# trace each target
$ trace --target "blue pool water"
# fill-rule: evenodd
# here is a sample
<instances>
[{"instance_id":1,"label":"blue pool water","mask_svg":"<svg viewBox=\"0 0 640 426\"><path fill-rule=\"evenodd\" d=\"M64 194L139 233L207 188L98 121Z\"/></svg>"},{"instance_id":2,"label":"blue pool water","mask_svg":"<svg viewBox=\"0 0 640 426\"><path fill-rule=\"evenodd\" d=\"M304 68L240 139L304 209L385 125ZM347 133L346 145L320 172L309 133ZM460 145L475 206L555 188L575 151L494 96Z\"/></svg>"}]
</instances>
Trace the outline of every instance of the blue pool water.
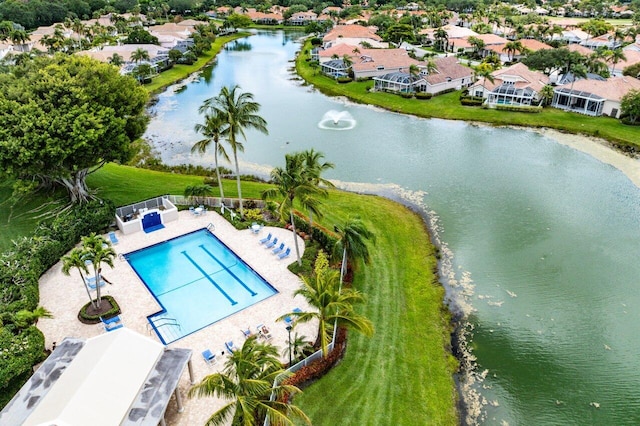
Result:
<instances>
[{"instance_id":1,"label":"blue pool water","mask_svg":"<svg viewBox=\"0 0 640 426\"><path fill-rule=\"evenodd\" d=\"M278 292L207 229L203 229L127 254L125 257L139 277L162 307L161 311L148 317L150 325L156 332L163 343L168 344L246 308Z\"/></svg>"}]
</instances>

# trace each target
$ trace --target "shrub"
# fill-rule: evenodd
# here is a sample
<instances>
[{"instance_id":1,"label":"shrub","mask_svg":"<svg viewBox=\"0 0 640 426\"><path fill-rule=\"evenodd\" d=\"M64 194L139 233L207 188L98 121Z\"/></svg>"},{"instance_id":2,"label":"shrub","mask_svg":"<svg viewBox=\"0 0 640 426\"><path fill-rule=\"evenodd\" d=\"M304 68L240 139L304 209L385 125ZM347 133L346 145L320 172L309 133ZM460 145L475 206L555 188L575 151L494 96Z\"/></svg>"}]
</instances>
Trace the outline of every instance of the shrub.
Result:
<instances>
[{"instance_id":1,"label":"shrub","mask_svg":"<svg viewBox=\"0 0 640 426\"><path fill-rule=\"evenodd\" d=\"M96 324L101 322L100 316L107 319L120 314L121 312L119 306L115 300L112 296L105 295L101 297L102 303L106 302L111 305L111 309L99 316L87 314L86 310L91 306L91 302L89 302L82 307L78 315L78 319L83 323L88 324Z\"/></svg>"},{"instance_id":2,"label":"shrub","mask_svg":"<svg viewBox=\"0 0 640 426\"><path fill-rule=\"evenodd\" d=\"M483 100L478 99L471 97L465 97L460 99L461 104L467 106L480 106L483 104Z\"/></svg>"},{"instance_id":3,"label":"shrub","mask_svg":"<svg viewBox=\"0 0 640 426\"><path fill-rule=\"evenodd\" d=\"M402 95L400 96L406 99L410 99L413 98L413 93L409 93L403 92L399 94Z\"/></svg>"},{"instance_id":4,"label":"shrub","mask_svg":"<svg viewBox=\"0 0 640 426\"><path fill-rule=\"evenodd\" d=\"M432 98L433 94L426 92L417 92L414 96L418 99L427 100Z\"/></svg>"},{"instance_id":5,"label":"shrub","mask_svg":"<svg viewBox=\"0 0 640 426\"><path fill-rule=\"evenodd\" d=\"M508 105L495 105L495 109L503 111L519 112L532 113L538 113L542 111L542 107L538 106L528 106Z\"/></svg>"},{"instance_id":6,"label":"shrub","mask_svg":"<svg viewBox=\"0 0 640 426\"><path fill-rule=\"evenodd\" d=\"M251 208L244 211L245 215L245 220L248 221L254 222L259 221L263 221L263 217L262 214L261 209L255 208Z\"/></svg>"},{"instance_id":7,"label":"shrub","mask_svg":"<svg viewBox=\"0 0 640 426\"><path fill-rule=\"evenodd\" d=\"M338 83L343 84L347 83L352 82L352 78L350 77L339 77L336 79Z\"/></svg>"}]
</instances>

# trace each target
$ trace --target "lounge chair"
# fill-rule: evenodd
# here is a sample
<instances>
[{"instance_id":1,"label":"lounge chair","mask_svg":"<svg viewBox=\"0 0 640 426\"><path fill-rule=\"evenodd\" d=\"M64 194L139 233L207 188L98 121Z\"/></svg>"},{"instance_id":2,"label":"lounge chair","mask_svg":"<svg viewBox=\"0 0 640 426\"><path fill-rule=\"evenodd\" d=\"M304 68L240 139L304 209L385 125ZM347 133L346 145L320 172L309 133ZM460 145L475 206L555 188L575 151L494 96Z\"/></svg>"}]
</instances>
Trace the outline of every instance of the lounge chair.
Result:
<instances>
[{"instance_id":1,"label":"lounge chair","mask_svg":"<svg viewBox=\"0 0 640 426\"><path fill-rule=\"evenodd\" d=\"M189 212L194 215L196 214L195 212L195 208L194 206L190 206L189 208Z\"/></svg>"},{"instance_id":2,"label":"lounge chair","mask_svg":"<svg viewBox=\"0 0 640 426\"><path fill-rule=\"evenodd\" d=\"M285 244L283 243L281 243L280 246L272 250L273 254L277 254L283 251L285 246Z\"/></svg>"},{"instance_id":3,"label":"lounge chair","mask_svg":"<svg viewBox=\"0 0 640 426\"><path fill-rule=\"evenodd\" d=\"M212 353L209 349L207 349L202 352L202 354L203 358L208 365L212 365L216 363L216 355Z\"/></svg>"},{"instance_id":4,"label":"lounge chair","mask_svg":"<svg viewBox=\"0 0 640 426\"><path fill-rule=\"evenodd\" d=\"M112 244L113 245L117 245L119 242L118 238L116 236L114 231L108 233L109 238Z\"/></svg>"},{"instance_id":5,"label":"lounge chair","mask_svg":"<svg viewBox=\"0 0 640 426\"><path fill-rule=\"evenodd\" d=\"M255 334L250 330L250 327L249 327L246 329L241 330L245 338L246 339L251 337Z\"/></svg>"},{"instance_id":6,"label":"lounge chair","mask_svg":"<svg viewBox=\"0 0 640 426\"><path fill-rule=\"evenodd\" d=\"M293 318L290 316L286 316L284 319L285 324L288 326L292 326L294 322Z\"/></svg>"},{"instance_id":7,"label":"lounge chair","mask_svg":"<svg viewBox=\"0 0 640 426\"><path fill-rule=\"evenodd\" d=\"M87 285L91 290L95 290L97 288L96 281L96 277L94 276L90 277L86 277L85 280ZM101 287L105 285L105 282L101 277L99 285Z\"/></svg>"},{"instance_id":8,"label":"lounge chair","mask_svg":"<svg viewBox=\"0 0 640 426\"><path fill-rule=\"evenodd\" d=\"M205 206L203 205L201 205L199 206L200 212L201 215L205 215L207 211Z\"/></svg>"},{"instance_id":9,"label":"lounge chair","mask_svg":"<svg viewBox=\"0 0 640 426\"><path fill-rule=\"evenodd\" d=\"M276 237L271 241L266 243L265 246L267 248L271 248L275 246L278 242L278 237Z\"/></svg>"},{"instance_id":10,"label":"lounge chair","mask_svg":"<svg viewBox=\"0 0 640 426\"><path fill-rule=\"evenodd\" d=\"M238 350L237 345L236 347L232 340L231 341L225 342L225 346L230 353L233 353Z\"/></svg>"},{"instance_id":11,"label":"lounge chair","mask_svg":"<svg viewBox=\"0 0 640 426\"><path fill-rule=\"evenodd\" d=\"M278 254L278 258L281 259L288 257L290 254L290 248L287 248L285 252Z\"/></svg>"},{"instance_id":12,"label":"lounge chair","mask_svg":"<svg viewBox=\"0 0 640 426\"><path fill-rule=\"evenodd\" d=\"M260 240L259 239L260 244L264 244L269 242L271 240L272 234L273 233L269 233L266 237Z\"/></svg>"},{"instance_id":13,"label":"lounge chair","mask_svg":"<svg viewBox=\"0 0 640 426\"><path fill-rule=\"evenodd\" d=\"M103 325L105 330L109 332L116 330L123 327L124 326L119 316L117 316L107 319L101 319Z\"/></svg>"},{"instance_id":14,"label":"lounge chair","mask_svg":"<svg viewBox=\"0 0 640 426\"><path fill-rule=\"evenodd\" d=\"M269 340L273 337L272 336L268 328L263 324L258 324L260 325L256 326L257 329L260 337L266 339L264 340Z\"/></svg>"}]
</instances>

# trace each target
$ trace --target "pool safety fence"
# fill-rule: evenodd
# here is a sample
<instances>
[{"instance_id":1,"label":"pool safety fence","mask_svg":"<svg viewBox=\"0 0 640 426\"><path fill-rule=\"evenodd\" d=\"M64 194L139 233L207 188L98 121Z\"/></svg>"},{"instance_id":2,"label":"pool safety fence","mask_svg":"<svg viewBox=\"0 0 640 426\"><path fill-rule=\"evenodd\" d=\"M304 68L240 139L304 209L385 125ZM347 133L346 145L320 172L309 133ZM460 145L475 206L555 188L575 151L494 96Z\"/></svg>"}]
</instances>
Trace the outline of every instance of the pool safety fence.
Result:
<instances>
[{"instance_id":1,"label":"pool safety fence","mask_svg":"<svg viewBox=\"0 0 640 426\"><path fill-rule=\"evenodd\" d=\"M204 197L198 196L188 197L181 195L167 195L168 199L175 205L188 206L197 205L201 205L216 208L224 207L230 209L239 209L240 204L240 200L236 198ZM243 205L245 209L256 208L263 208L266 204L264 200L256 199L243 199Z\"/></svg>"}]
</instances>

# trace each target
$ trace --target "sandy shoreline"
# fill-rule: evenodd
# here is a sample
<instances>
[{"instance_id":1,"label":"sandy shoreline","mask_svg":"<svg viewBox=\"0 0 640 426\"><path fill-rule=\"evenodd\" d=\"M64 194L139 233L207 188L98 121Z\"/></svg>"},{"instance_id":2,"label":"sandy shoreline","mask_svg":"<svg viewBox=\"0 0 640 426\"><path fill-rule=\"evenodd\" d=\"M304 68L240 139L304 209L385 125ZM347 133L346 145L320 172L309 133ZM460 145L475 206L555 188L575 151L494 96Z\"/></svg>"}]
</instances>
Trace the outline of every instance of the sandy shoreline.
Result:
<instances>
[{"instance_id":1,"label":"sandy shoreline","mask_svg":"<svg viewBox=\"0 0 640 426\"><path fill-rule=\"evenodd\" d=\"M611 165L625 174L636 186L640 188L640 160L623 153L613 148L609 142L603 139L581 135L560 132L558 130L546 128L537 129L524 127L513 127L516 128L529 130L538 133L555 141L592 156L602 162Z\"/></svg>"}]
</instances>

